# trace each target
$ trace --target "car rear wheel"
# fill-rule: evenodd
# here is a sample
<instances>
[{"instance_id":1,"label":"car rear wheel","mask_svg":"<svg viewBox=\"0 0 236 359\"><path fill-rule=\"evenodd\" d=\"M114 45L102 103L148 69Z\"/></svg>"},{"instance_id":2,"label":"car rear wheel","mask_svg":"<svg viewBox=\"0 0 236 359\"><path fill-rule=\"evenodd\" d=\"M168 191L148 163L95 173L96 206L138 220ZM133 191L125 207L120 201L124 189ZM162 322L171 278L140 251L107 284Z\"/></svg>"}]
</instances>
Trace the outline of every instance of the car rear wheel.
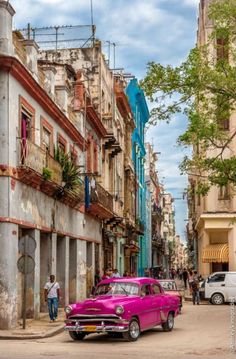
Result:
<instances>
[{"instance_id":1,"label":"car rear wheel","mask_svg":"<svg viewBox=\"0 0 236 359\"><path fill-rule=\"evenodd\" d=\"M129 341L135 341L139 338L140 334L140 327L138 322L137 319L132 319L130 322L128 331L123 333L123 338Z\"/></svg>"},{"instance_id":2,"label":"car rear wheel","mask_svg":"<svg viewBox=\"0 0 236 359\"><path fill-rule=\"evenodd\" d=\"M168 331L172 331L172 330L174 326L174 317L173 313L169 313L167 319L168 320L164 323L162 325L163 330L167 332Z\"/></svg>"},{"instance_id":3,"label":"car rear wheel","mask_svg":"<svg viewBox=\"0 0 236 359\"><path fill-rule=\"evenodd\" d=\"M83 340L86 335L85 333L79 333L75 331L69 331L69 333L70 337L74 340Z\"/></svg>"},{"instance_id":4,"label":"car rear wheel","mask_svg":"<svg viewBox=\"0 0 236 359\"><path fill-rule=\"evenodd\" d=\"M212 295L211 299L211 303L215 305L222 305L224 303L224 299L223 295L219 293L216 293Z\"/></svg>"}]
</instances>

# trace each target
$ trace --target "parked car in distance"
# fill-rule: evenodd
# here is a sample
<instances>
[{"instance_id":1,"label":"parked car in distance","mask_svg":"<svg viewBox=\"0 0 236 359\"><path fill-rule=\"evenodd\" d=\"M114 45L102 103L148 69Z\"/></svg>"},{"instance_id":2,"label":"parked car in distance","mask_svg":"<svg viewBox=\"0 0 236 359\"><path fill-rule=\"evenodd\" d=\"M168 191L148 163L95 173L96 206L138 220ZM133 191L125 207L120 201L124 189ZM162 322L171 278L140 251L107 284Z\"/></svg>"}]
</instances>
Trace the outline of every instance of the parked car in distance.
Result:
<instances>
[{"instance_id":1,"label":"parked car in distance","mask_svg":"<svg viewBox=\"0 0 236 359\"><path fill-rule=\"evenodd\" d=\"M107 333L114 336L121 332L123 337L129 341L133 341L137 340L141 332L158 325L162 326L164 331L171 331L174 326L174 319L179 312L180 301L178 297L166 294L158 281L152 278L112 278L101 281L97 286L93 297L85 300L85 301L70 305L65 308L66 316L66 323L65 328L69 333L72 339L77 340L81 340L87 335L91 333Z\"/></svg>"},{"instance_id":2,"label":"parked car in distance","mask_svg":"<svg viewBox=\"0 0 236 359\"><path fill-rule=\"evenodd\" d=\"M183 304L181 292L178 290L177 285L175 281L176 280L169 279L165 279L161 280L160 278L159 282L163 288L165 292L171 295L176 296L178 297L180 301L179 304L179 312L181 312Z\"/></svg>"},{"instance_id":3,"label":"parked car in distance","mask_svg":"<svg viewBox=\"0 0 236 359\"><path fill-rule=\"evenodd\" d=\"M204 298L209 300L212 304L216 305L220 305L226 302L230 302L230 298L236 298L236 272L225 272L217 272L213 273L200 284L200 291Z\"/></svg>"}]
</instances>

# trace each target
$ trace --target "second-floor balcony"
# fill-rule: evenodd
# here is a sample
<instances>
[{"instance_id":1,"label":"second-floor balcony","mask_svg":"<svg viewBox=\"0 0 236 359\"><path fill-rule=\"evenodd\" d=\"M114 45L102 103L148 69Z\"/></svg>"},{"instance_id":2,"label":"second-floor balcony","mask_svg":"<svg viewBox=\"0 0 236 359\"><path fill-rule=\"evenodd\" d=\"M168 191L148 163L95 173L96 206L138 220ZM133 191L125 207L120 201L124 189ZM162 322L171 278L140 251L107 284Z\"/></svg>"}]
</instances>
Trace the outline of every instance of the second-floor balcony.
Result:
<instances>
[{"instance_id":1,"label":"second-floor balcony","mask_svg":"<svg viewBox=\"0 0 236 359\"><path fill-rule=\"evenodd\" d=\"M113 217L114 216L113 209L113 197L109 192L105 190L101 184L97 183L96 184L95 186L90 188L90 202L87 211L93 215L98 217L101 219L109 219Z\"/></svg>"},{"instance_id":2,"label":"second-floor balcony","mask_svg":"<svg viewBox=\"0 0 236 359\"><path fill-rule=\"evenodd\" d=\"M18 179L22 182L44 193L49 196L53 197L66 204L72 207L75 207L84 201L84 186L82 183L78 185L76 189L72 191L67 189L66 188L62 181L62 167L57 161L39 146L28 140L22 140L21 145L21 151L20 162L17 171Z\"/></svg>"}]
</instances>

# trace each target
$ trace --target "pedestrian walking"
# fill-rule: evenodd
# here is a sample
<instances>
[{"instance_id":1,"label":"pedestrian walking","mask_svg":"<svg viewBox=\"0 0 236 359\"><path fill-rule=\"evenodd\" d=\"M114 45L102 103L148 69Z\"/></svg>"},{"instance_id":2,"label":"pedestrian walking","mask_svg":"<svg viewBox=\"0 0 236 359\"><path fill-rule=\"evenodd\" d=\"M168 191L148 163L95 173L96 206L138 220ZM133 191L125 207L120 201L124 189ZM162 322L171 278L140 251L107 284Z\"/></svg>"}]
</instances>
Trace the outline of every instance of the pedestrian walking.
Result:
<instances>
[{"instance_id":1,"label":"pedestrian walking","mask_svg":"<svg viewBox=\"0 0 236 359\"><path fill-rule=\"evenodd\" d=\"M188 272L186 268L184 268L183 270L182 277L184 282L184 286L186 290L187 288L187 284L188 276Z\"/></svg>"},{"instance_id":2,"label":"pedestrian walking","mask_svg":"<svg viewBox=\"0 0 236 359\"><path fill-rule=\"evenodd\" d=\"M192 270L189 270L188 275L188 281L190 292L191 295L192 293L192 284L194 280L193 275L193 274Z\"/></svg>"},{"instance_id":3,"label":"pedestrian walking","mask_svg":"<svg viewBox=\"0 0 236 359\"><path fill-rule=\"evenodd\" d=\"M200 303L200 299L199 286L199 282L198 278L197 271L194 271L193 276L193 281L191 285L192 290L192 294L193 304L194 305L197 303L198 306Z\"/></svg>"},{"instance_id":4,"label":"pedestrian walking","mask_svg":"<svg viewBox=\"0 0 236 359\"><path fill-rule=\"evenodd\" d=\"M114 269L112 274L112 278L120 278L121 277L118 271L118 269Z\"/></svg>"},{"instance_id":5,"label":"pedestrian walking","mask_svg":"<svg viewBox=\"0 0 236 359\"><path fill-rule=\"evenodd\" d=\"M47 302L48 306L49 315L50 319L50 322L53 322L57 320L58 312L58 305L60 297L60 288L59 283L55 281L55 277L54 275L50 275L50 281L45 284L44 288L44 292L45 302Z\"/></svg>"}]
</instances>

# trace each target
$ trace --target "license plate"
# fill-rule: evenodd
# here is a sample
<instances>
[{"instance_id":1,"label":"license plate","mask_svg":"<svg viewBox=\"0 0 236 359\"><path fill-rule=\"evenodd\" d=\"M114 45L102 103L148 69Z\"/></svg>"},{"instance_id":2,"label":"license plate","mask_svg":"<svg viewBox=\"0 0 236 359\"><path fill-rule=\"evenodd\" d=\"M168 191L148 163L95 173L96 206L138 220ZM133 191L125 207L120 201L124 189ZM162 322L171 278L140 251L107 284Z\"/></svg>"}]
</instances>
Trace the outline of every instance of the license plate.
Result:
<instances>
[{"instance_id":1,"label":"license plate","mask_svg":"<svg viewBox=\"0 0 236 359\"><path fill-rule=\"evenodd\" d=\"M88 332L92 332L96 331L96 326L85 326L84 329L84 331Z\"/></svg>"}]
</instances>

